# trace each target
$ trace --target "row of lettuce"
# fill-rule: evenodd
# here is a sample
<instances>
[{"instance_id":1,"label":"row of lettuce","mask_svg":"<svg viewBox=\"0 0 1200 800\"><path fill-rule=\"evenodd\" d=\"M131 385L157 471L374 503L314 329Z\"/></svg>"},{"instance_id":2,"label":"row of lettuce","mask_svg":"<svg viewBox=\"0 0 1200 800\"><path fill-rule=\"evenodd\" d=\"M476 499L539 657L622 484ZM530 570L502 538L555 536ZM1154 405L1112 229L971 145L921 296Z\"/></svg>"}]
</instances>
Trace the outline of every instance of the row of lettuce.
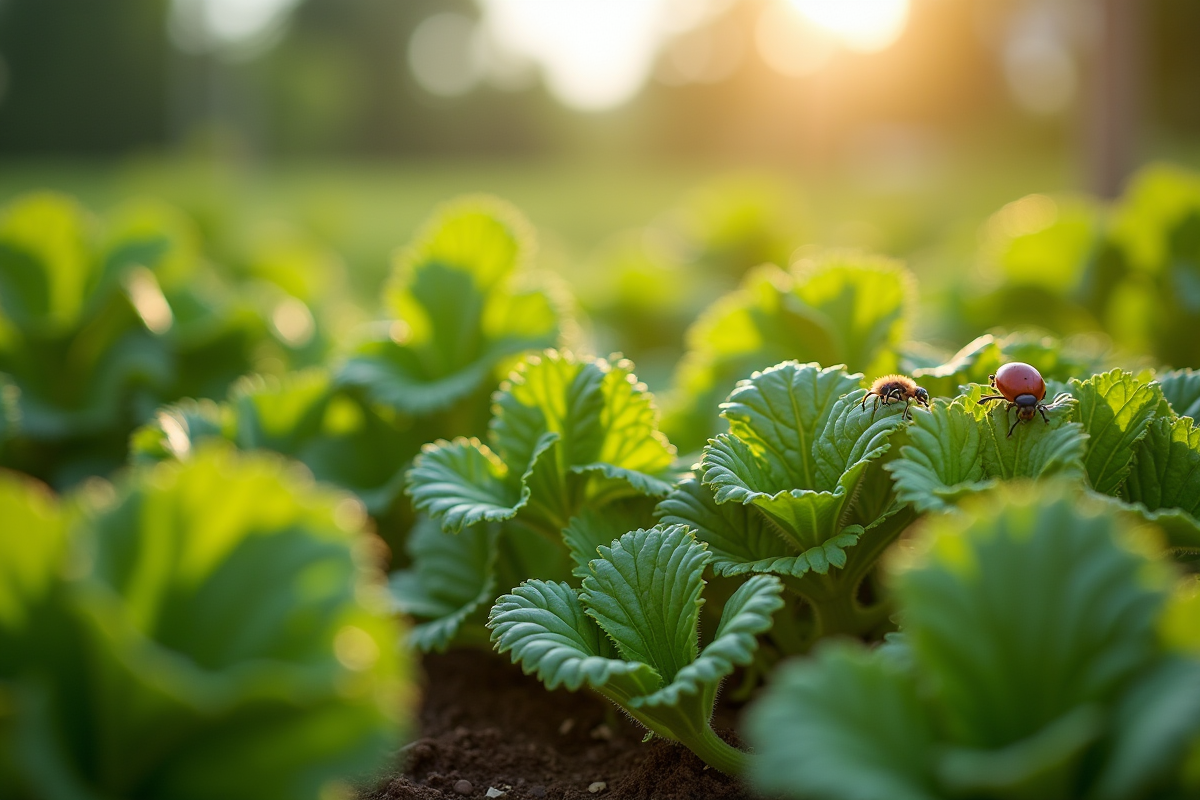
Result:
<instances>
[{"instance_id":1,"label":"row of lettuce","mask_svg":"<svg viewBox=\"0 0 1200 800\"><path fill-rule=\"evenodd\" d=\"M1120 355L1040 335L983 336L949 357L907 342L916 306L914 278L895 261L840 252L756 271L696 323L664 416L626 359L597 359L550 348L570 343L570 302L555 283L531 270L528 225L506 205L476 198L446 207L397 259L382 321L361 327L339 356L278 377L242 378L219 400L237 365L202 389L184 390L234 351L218 337L189 350L187 299L210 284L145 223L128 242L84 241L62 198L37 197L8 214L0 257L5 317L0 370L9 374L2 462L59 484L95 471L133 420L149 420L128 439L132 471L55 500L26 478L5 477L2 497L13 534L0 541L0 683L0 786L16 797L163 796L308 797L379 765L398 743L409 695L406 657L395 649L395 611L414 621L406 640L420 651L474 643L502 650L551 687L595 688L660 737L684 743L714 767L797 797L1164 797L1197 789L1200 688L1194 578L1176 585L1200 543L1200 377L1190 372L1109 369ZM1006 360L1028 361L1071 400L1007 438L1005 410L978 404L986 376ZM753 759L716 736L709 723L720 683L741 667L737 694L750 695L781 660L837 635L887 643L872 650L835 645L781 671L749 719ZM898 406L862 411L863 379L897 368L911 373L937 400L907 423ZM906 569L879 567L896 541L922 519L928 550ZM275 302L272 353L291 368L306 365L282 333ZM385 537L396 568L385 591L369 527ZM110 368L144 349L157 355L139 374ZM996 483L1038 479L1050 488L1007 493ZM964 688L979 685L988 695L964 706ZM1148 522L1164 533L1129 543ZM145 409L183 394L199 398Z\"/></svg>"}]
</instances>

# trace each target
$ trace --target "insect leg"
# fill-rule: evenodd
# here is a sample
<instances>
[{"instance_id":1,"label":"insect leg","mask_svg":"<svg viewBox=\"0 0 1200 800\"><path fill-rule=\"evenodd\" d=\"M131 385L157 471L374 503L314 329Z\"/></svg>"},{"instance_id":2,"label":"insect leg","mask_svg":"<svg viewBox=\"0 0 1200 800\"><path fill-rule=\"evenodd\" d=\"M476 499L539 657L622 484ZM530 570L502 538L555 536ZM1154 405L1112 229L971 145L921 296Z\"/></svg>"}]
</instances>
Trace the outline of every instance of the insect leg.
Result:
<instances>
[{"instance_id":1,"label":"insect leg","mask_svg":"<svg viewBox=\"0 0 1200 800\"><path fill-rule=\"evenodd\" d=\"M873 392L868 392L862 397L861 409L865 412L865 406L866 400L872 396Z\"/></svg>"},{"instance_id":2,"label":"insect leg","mask_svg":"<svg viewBox=\"0 0 1200 800\"><path fill-rule=\"evenodd\" d=\"M1045 405L1039 405L1038 410L1047 425L1049 421L1047 414Z\"/></svg>"},{"instance_id":3,"label":"insect leg","mask_svg":"<svg viewBox=\"0 0 1200 800\"><path fill-rule=\"evenodd\" d=\"M912 416L910 408L911 401L908 399L906 399L906 403L904 411L902 416L908 420L912 420Z\"/></svg>"},{"instance_id":4,"label":"insect leg","mask_svg":"<svg viewBox=\"0 0 1200 800\"><path fill-rule=\"evenodd\" d=\"M1016 426L1020 423L1021 419L1019 414L1017 418L1013 423L1008 432L1007 438L1011 438ZM1007 422L1007 416L1006 419Z\"/></svg>"},{"instance_id":5,"label":"insect leg","mask_svg":"<svg viewBox=\"0 0 1200 800\"><path fill-rule=\"evenodd\" d=\"M987 395L983 396L979 399L979 403L983 403L995 400L1003 400L1008 399L1001 395Z\"/></svg>"}]
</instances>

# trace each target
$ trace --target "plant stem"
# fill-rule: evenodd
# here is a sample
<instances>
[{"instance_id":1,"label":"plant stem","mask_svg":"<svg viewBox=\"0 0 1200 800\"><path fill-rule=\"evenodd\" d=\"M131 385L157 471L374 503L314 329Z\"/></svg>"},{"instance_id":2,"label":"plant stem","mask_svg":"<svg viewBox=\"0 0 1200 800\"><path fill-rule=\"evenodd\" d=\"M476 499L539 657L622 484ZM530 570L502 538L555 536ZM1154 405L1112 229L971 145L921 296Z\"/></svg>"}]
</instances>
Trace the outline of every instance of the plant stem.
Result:
<instances>
[{"instance_id":1,"label":"plant stem","mask_svg":"<svg viewBox=\"0 0 1200 800\"><path fill-rule=\"evenodd\" d=\"M697 735L680 741L711 767L731 776L741 775L745 770L747 763L747 754L724 741L706 724Z\"/></svg>"}]
</instances>

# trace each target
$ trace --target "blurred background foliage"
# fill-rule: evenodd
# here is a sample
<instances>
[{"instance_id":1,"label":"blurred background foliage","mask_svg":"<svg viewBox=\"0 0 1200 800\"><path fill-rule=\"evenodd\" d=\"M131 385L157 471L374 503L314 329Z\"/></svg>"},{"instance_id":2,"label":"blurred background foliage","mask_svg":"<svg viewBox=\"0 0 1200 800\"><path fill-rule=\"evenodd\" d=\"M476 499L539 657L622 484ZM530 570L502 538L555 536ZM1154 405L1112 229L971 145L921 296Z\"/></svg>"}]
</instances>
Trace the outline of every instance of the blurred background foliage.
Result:
<instances>
[{"instance_id":1,"label":"blurred background foliage","mask_svg":"<svg viewBox=\"0 0 1200 800\"><path fill-rule=\"evenodd\" d=\"M702 445L716 405L739 377L792 356L874 372L903 368L949 385L962 371L952 362L992 333L1006 354L1048 334L1062 363L1189 367L1200 361L1200 178L1192 171L1200 162L1200 59L1191 43L1200 12L1189 0L262 0L0 0L0 316L0 460L63 487L122 463L129 434L163 404L193 398L169 413L243 443L261 441L319 467L342 447L371 449L394 437L404 455L377 475L341 476L379 516L394 500L397 473L433 423L386 399L406 385L403 346L390 344L402 316L386 298L397 246L420 239L418 224L445 198L482 190L511 200L539 234L519 259L535 270L560 322L536 343L630 356L664 408L664 426L686 454ZM821 263L838 258L879 274L814 287ZM850 319L839 293L883 297L876 320ZM487 380L454 415L474 431L486 417ZM369 382L348 380L339 369L375 360ZM886 253L911 271L898 273L868 253ZM142 433L146 454L163 448L159 434ZM467 380L452 364L441 377Z\"/></svg>"}]
</instances>

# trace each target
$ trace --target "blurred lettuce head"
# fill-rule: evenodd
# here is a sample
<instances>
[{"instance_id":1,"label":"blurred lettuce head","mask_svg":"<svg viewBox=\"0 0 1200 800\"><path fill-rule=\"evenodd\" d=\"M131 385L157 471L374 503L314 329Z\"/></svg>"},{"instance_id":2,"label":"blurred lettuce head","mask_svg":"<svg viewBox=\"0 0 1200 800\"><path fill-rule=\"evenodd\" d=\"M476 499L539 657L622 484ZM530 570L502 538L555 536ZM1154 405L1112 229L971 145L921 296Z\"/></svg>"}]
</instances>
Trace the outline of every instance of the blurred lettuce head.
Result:
<instances>
[{"instance_id":1,"label":"blurred lettuce head","mask_svg":"<svg viewBox=\"0 0 1200 800\"><path fill-rule=\"evenodd\" d=\"M0 734L0 783L6 797L38 797L49 784L63 797L316 798L330 787L364 776L384 764L405 728L413 697L378 566L372 563L364 513L358 500L315 486L304 470L273 456L240 454L227 447L206 445L188 460L135 470L113 491L77 496L61 507L15 477L0 478L0 505L21 531L0 538L7 590L0 597L0 684L10 697L6 734Z\"/></svg>"}]
</instances>

